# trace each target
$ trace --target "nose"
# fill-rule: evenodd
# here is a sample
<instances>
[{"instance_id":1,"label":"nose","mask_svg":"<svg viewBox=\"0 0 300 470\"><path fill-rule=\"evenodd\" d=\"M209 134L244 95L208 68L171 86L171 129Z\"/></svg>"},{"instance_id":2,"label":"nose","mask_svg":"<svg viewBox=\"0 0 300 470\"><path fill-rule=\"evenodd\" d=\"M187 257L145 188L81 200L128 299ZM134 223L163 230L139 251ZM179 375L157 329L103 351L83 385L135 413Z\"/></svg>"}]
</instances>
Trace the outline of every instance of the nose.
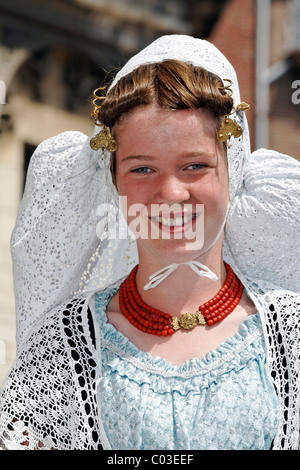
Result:
<instances>
[{"instance_id":1,"label":"nose","mask_svg":"<svg viewBox=\"0 0 300 470\"><path fill-rule=\"evenodd\" d=\"M187 183L183 182L177 177L173 175L167 175L169 176L161 177L157 184L155 198L155 202L160 203L169 203L167 204L179 203L187 201L190 199L190 189Z\"/></svg>"}]
</instances>

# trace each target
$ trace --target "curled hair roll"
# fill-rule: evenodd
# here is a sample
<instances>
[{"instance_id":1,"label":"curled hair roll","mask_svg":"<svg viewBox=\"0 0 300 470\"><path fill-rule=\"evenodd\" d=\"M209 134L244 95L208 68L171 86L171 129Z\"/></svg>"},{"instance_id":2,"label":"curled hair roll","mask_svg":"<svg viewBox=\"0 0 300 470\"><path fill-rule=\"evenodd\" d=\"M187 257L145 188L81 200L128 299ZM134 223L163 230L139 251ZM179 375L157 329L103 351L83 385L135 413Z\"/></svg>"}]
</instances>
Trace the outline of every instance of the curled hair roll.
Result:
<instances>
[{"instance_id":1,"label":"curled hair roll","mask_svg":"<svg viewBox=\"0 0 300 470\"><path fill-rule=\"evenodd\" d=\"M175 60L167 60L160 63L142 65L129 74L120 79L116 85L109 91L99 113L99 118L106 126L111 127L125 114L138 107L156 103L163 108L172 110L206 108L218 119L231 113L233 106L233 100L224 89L220 89L223 85L222 80L216 75L207 71L203 68L194 66L190 64Z\"/></svg>"}]
</instances>

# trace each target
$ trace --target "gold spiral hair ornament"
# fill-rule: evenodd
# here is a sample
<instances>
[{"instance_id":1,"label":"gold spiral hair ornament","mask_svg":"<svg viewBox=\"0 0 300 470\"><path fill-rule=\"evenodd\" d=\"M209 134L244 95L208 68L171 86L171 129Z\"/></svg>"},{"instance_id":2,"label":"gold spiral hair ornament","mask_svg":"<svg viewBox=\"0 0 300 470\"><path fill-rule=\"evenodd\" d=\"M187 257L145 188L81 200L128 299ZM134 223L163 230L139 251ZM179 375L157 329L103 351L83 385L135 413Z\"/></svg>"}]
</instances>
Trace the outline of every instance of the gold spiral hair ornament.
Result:
<instances>
[{"instance_id":1,"label":"gold spiral hair ornament","mask_svg":"<svg viewBox=\"0 0 300 470\"><path fill-rule=\"evenodd\" d=\"M238 106L234 107L233 108L231 113L224 116L221 123L220 127L217 133L217 139L221 142L226 142L227 147L230 148L232 144L231 141L231 137L236 138L240 137L243 133L243 128L237 123L232 119L228 116L237 112L242 112L248 110L250 107L250 105L242 101ZM223 82L229 82L227 86L218 87L220 91L225 90L229 96L232 96L233 92L231 88L233 82L229 79L224 79Z\"/></svg>"},{"instance_id":2,"label":"gold spiral hair ornament","mask_svg":"<svg viewBox=\"0 0 300 470\"><path fill-rule=\"evenodd\" d=\"M223 79L223 82L228 82L230 83L226 86L222 86L217 88L221 91L222 90L226 90L226 91L230 97L231 95L232 97L233 92L231 88L232 84L232 81L229 79Z\"/></svg>"},{"instance_id":3,"label":"gold spiral hair ornament","mask_svg":"<svg viewBox=\"0 0 300 470\"><path fill-rule=\"evenodd\" d=\"M93 91L93 109L90 115L94 118L95 125L102 127L102 130L94 137L90 140L90 145L92 149L96 151L102 148L102 156L104 156L104 148L109 152L113 152L117 150L118 146L116 141L111 134L107 126L100 122L98 117L101 106L98 101L104 101L106 97L102 95L99 96L97 93L105 90L105 87L99 87Z\"/></svg>"}]
</instances>

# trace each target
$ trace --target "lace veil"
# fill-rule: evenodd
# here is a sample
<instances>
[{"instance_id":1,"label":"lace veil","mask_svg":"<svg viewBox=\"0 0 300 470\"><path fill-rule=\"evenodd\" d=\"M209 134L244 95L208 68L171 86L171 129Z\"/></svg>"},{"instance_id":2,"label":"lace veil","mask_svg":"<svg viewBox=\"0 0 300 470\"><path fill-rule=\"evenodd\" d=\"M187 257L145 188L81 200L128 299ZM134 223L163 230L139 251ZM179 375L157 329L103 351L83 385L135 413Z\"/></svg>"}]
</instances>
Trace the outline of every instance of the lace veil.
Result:
<instances>
[{"instance_id":1,"label":"lace veil","mask_svg":"<svg viewBox=\"0 0 300 470\"><path fill-rule=\"evenodd\" d=\"M114 283L127 275L137 261L136 241L130 236L123 236L125 223L119 210L118 196L112 182L109 167L109 157L102 159L99 151L93 151L89 144L90 137L77 132L65 132L40 144L31 160L26 186L11 241L17 320L17 337L19 346L38 317L66 299L83 292L94 292ZM299 163L290 157L263 149L251 153L247 120L242 110L230 116L243 127L243 136L232 140L232 145L228 150L228 160L230 183L230 202L224 237L224 257L242 278L246 277L298 292L300 283L299 256L299 180L300 176ZM159 62L168 59L177 59L203 67L219 76L226 85L225 79L231 80L235 107L241 102L236 74L232 66L219 50L207 41L180 35L162 36L131 59L115 77L111 87L122 77L142 64ZM117 234L113 234L116 227L120 227ZM95 133L100 131L96 125Z\"/></svg>"}]
</instances>

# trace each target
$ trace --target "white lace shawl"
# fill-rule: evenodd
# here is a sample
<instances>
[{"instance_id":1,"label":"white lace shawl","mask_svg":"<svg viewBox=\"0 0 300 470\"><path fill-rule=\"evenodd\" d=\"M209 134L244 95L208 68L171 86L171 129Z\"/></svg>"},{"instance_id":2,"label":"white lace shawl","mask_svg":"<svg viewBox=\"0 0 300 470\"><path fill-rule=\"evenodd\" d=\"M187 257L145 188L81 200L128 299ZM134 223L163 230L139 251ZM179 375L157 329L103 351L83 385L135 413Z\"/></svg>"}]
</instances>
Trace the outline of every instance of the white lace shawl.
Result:
<instances>
[{"instance_id":1,"label":"white lace shawl","mask_svg":"<svg viewBox=\"0 0 300 470\"><path fill-rule=\"evenodd\" d=\"M0 435L5 447L23 448L24 432L28 434L29 448L35 448L40 440L46 448L98 448L101 442L104 448L109 448L100 419L101 404L97 400L96 386L101 377L100 349L93 346L88 330L86 313L87 305L84 294L78 294L79 300L67 306L64 301L82 281L82 270L94 255L93 250L98 249L105 261L89 280L92 292L113 283L113 264L122 265L122 258L128 271L135 262L133 242L112 240L99 243L96 233L98 219L96 215L98 193L101 189L101 170L93 164L88 147L88 138L79 133L66 133L41 144L32 160L27 186L12 241L19 329L18 356L0 396ZM240 233L240 239L227 252L227 256L240 277L260 312L265 336L269 370L280 399L280 425L273 448L297 449L299 430L299 355L300 300L293 275L294 246L297 246L297 214L296 183L299 173L299 165L290 158L267 151L255 152L244 178L244 189L240 194L227 223L239 219L245 231ZM262 233L263 240L268 239L260 264L251 248L251 233ZM271 192L276 192L276 205L262 203ZM248 279L247 270L255 273L254 281ZM73 150L71 158L69 152L70 145ZM278 245L272 244L272 235ZM127 258L131 248L133 256Z\"/></svg>"},{"instance_id":2,"label":"white lace shawl","mask_svg":"<svg viewBox=\"0 0 300 470\"><path fill-rule=\"evenodd\" d=\"M41 317L32 329L30 336L25 343L3 387L0 397L0 447L7 449L25 449L33 449L37 448L67 450L111 449L101 419L101 399L98 386L101 382L101 342L94 311L94 297L82 296L77 299L66 303ZM285 290L274 289L265 283L259 283L243 278L250 295L255 302L263 322L268 355L269 370L279 397L279 427L273 443L273 449L291 450L299 448L299 383L296 371L299 367L299 295ZM92 321L88 317L88 304L90 308Z\"/></svg>"},{"instance_id":3,"label":"white lace shawl","mask_svg":"<svg viewBox=\"0 0 300 470\"><path fill-rule=\"evenodd\" d=\"M100 349L94 350L87 329L86 302L82 311L82 323L75 322L77 301L71 309L72 324L69 331L63 321L64 304L70 297L82 299L124 277L137 262L136 244L134 240L105 238L105 229L110 217L116 216L114 209L107 214L98 209L101 204L110 203L109 208L117 208L118 204L107 163L98 159L99 153L92 151L89 145L89 137L77 132L67 132L43 142L32 157L24 195L11 241L17 320L17 360L1 394L0 436L8 445L19 446L25 429L29 432L30 447L34 448L40 439L46 447L73 448L97 447L101 435L104 447L108 447L99 424L99 405L96 400L95 388L100 372ZM300 280L299 257L300 248L299 225L300 164L290 157L262 149L251 154L247 124L244 113L232 116L244 127L243 137L235 139L228 153L231 198L224 239L224 257L240 277L260 312L265 336L269 369L281 401L280 426L273 448L296 449L299 445L299 337L299 292ZM235 103L239 102L238 86L234 71L226 59L208 42L182 36L173 36L160 39L135 58L119 74L125 74L141 63L169 58L180 58L208 68L223 78L232 78ZM78 378L79 369L80 381L85 383L84 401ZM50 436L56 436L52 443Z\"/></svg>"}]
</instances>

